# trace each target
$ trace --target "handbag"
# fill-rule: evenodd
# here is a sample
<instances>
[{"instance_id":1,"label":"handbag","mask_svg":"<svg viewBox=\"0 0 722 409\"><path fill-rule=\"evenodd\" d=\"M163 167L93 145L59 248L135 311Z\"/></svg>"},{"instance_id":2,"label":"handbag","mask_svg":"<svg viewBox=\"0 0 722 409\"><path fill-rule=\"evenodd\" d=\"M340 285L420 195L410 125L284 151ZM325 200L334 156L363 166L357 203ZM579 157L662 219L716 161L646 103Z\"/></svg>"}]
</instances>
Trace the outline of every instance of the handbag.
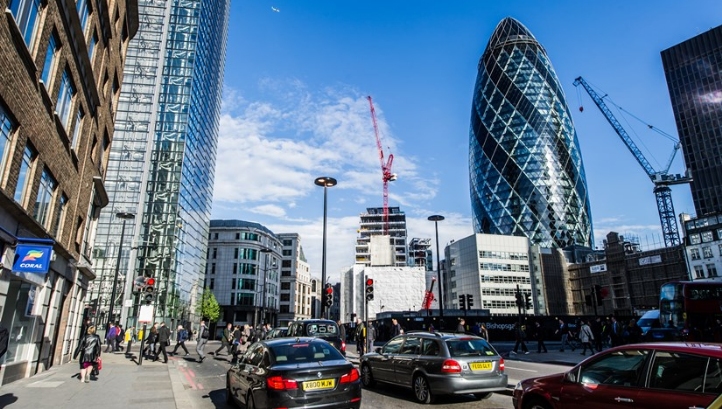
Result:
<instances>
[{"instance_id":1,"label":"handbag","mask_svg":"<svg viewBox=\"0 0 722 409\"><path fill-rule=\"evenodd\" d=\"M97 364L96 366L98 371L102 369L102 359L99 357L98 357L96 362Z\"/></svg>"}]
</instances>

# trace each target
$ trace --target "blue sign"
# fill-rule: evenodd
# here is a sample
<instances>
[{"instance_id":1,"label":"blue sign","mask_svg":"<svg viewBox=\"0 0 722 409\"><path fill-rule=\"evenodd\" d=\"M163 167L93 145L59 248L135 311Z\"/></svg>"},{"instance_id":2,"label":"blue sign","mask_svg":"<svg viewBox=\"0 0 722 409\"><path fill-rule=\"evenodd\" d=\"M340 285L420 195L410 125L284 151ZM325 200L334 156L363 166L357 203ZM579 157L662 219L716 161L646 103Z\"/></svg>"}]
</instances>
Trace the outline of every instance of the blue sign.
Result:
<instances>
[{"instance_id":1,"label":"blue sign","mask_svg":"<svg viewBox=\"0 0 722 409\"><path fill-rule=\"evenodd\" d=\"M52 250L52 246L36 244L17 244L15 252L15 261L13 265L13 271L16 272L27 273L46 274L49 269Z\"/></svg>"}]
</instances>

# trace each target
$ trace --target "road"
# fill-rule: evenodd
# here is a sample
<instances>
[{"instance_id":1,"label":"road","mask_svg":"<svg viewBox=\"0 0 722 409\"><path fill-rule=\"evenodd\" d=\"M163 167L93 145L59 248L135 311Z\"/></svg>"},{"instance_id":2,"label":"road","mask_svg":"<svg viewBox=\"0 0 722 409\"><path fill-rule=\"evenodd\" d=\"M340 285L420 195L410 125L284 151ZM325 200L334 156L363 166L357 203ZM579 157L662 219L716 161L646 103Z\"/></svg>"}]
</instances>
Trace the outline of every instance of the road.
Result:
<instances>
[{"instance_id":1,"label":"road","mask_svg":"<svg viewBox=\"0 0 722 409\"><path fill-rule=\"evenodd\" d=\"M176 369L184 387L184 391L173 391L177 393L184 393L190 407L207 408L227 408L225 401L225 374L231 365L227 356L223 355L216 357L209 354L203 363L196 362L194 357L185 358L181 357L174 357ZM372 389L364 389L361 407L370 409L387 408L418 408L426 406L414 402L411 391L393 386L379 384ZM437 408L452 408L456 409L475 408L512 408L511 397L503 394L494 394L489 398L478 402L471 395L441 397L430 407ZM506 372L509 377L509 384L513 387L518 381L527 378L566 371L569 366L530 362L506 360Z\"/></svg>"}]
</instances>

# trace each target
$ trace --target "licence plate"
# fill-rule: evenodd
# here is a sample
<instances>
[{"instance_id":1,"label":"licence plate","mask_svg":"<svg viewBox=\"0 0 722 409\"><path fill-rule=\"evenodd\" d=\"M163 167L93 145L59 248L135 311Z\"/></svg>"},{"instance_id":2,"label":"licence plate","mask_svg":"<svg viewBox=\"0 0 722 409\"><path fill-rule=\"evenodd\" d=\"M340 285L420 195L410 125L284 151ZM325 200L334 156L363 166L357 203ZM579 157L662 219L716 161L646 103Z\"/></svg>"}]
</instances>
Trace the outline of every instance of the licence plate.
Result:
<instances>
[{"instance_id":1,"label":"licence plate","mask_svg":"<svg viewBox=\"0 0 722 409\"><path fill-rule=\"evenodd\" d=\"M331 389L335 387L335 379L323 379L321 380L307 381L302 383L303 389L307 391L314 390L318 390Z\"/></svg>"},{"instance_id":2,"label":"licence plate","mask_svg":"<svg viewBox=\"0 0 722 409\"><path fill-rule=\"evenodd\" d=\"M474 362L470 363L470 369L473 371L487 371L492 370L493 366L492 362L488 361L486 362Z\"/></svg>"}]
</instances>

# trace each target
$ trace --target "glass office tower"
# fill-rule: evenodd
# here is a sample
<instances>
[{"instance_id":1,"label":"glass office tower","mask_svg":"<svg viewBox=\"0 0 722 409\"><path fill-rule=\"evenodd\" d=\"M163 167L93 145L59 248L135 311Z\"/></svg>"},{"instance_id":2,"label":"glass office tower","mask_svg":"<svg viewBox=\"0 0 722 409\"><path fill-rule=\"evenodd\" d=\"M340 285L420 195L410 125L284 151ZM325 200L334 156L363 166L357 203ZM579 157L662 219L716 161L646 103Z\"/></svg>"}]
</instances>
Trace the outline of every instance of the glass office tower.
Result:
<instances>
[{"instance_id":1,"label":"glass office tower","mask_svg":"<svg viewBox=\"0 0 722 409\"><path fill-rule=\"evenodd\" d=\"M200 0L168 1L138 0L140 29L129 45L122 88L117 106L114 141L111 148L106 183L110 204L102 210L94 242L96 280L90 297L91 307L98 307L96 321L105 324L110 304L114 303L112 319L126 325L134 325L141 297L133 294L132 282L138 275L155 278L155 320L196 320L195 307L203 290L222 91L230 0ZM123 236L121 220L116 216L118 212L135 213L135 218L127 221ZM117 290L115 300L109 300L114 284Z\"/></svg>"},{"instance_id":2,"label":"glass office tower","mask_svg":"<svg viewBox=\"0 0 722 409\"><path fill-rule=\"evenodd\" d=\"M506 18L498 24L479 62L471 118L469 161L471 195L474 230L479 233L527 236L533 243L544 247L591 246L593 241L590 208L583 163L576 134L562 88L544 49L522 24L511 18Z\"/></svg>"},{"instance_id":3,"label":"glass office tower","mask_svg":"<svg viewBox=\"0 0 722 409\"><path fill-rule=\"evenodd\" d=\"M722 126L722 25L710 30L663 51L661 55L678 132L683 150L685 162L689 168L692 177L691 192L697 216L701 217L722 211Z\"/></svg>"}]
</instances>

